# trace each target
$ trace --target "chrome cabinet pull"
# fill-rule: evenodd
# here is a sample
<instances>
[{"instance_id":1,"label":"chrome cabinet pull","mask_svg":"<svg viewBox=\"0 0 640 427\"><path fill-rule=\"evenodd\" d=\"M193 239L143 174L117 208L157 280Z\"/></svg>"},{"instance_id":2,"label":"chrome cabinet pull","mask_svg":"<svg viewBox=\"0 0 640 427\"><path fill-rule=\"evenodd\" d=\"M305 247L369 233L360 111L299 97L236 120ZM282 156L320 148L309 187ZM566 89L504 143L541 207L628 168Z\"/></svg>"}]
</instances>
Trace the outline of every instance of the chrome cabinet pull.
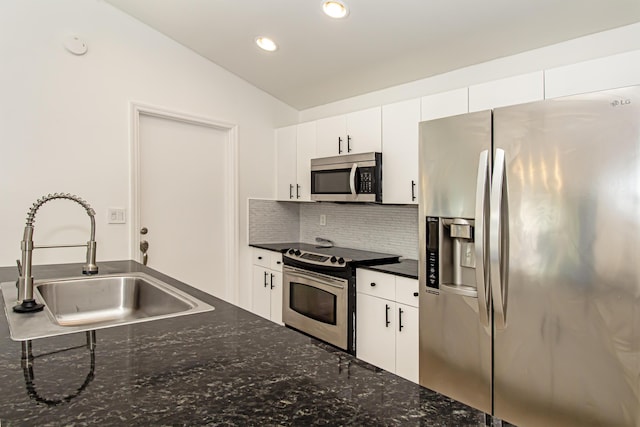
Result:
<instances>
[{"instance_id":1,"label":"chrome cabinet pull","mask_svg":"<svg viewBox=\"0 0 640 427\"><path fill-rule=\"evenodd\" d=\"M352 151L350 145L351 138L350 135L347 135L347 152L351 152Z\"/></svg>"},{"instance_id":2,"label":"chrome cabinet pull","mask_svg":"<svg viewBox=\"0 0 640 427\"><path fill-rule=\"evenodd\" d=\"M274 275L275 274L271 274L270 277L270 286L272 290L275 287L273 283Z\"/></svg>"},{"instance_id":3,"label":"chrome cabinet pull","mask_svg":"<svg viewBox=\"0 0 640 427\"><path fill-rule=\"evenodd\" d=\"M268 274L265 270L264 275L264 287L267 287L268 285L267 280Z\"/></svg>"},{"instance_id":4,"label":"chrome cabinet pull","mask_svg":"<svg viewBox=\"0 0 640 427\"><path fill-rule=\"evenodd\" d=\"M415 191L416 183L413 179L411 182L411 200L414 201L415 201L417 197L416 198Z\"/></svg>"},{"instance_id":5,"label":"chrome cabinet pull","mask_svg":"<svg viewBox=\"0 0 640 427\"><path fill-rule=\"evenodd\" d=\"M403 311L400 307L399 309L399 332L401 332L403 327L402 322L402 315Z\"/></svg>"},{"instance_id":6,"label":"chrome cabinet pull","mask_svg":"<svg viewBox=\"0 0 640 427\"><path fill-rule=\"evenodd\" d=\"M296 199L299 199L300 197L300 190L301 186L298 184L296 184Z\"/></svg>"},{"instance_id":7,"label":"chrome cabinet pull","mask_svg":"<svg viewBox=\"0 0 640 427\"><path fill-rule=\"evenodd\" d=\"M338 137L338 153L340 154L342 153L341 144L342 140L341 137Z\"/></svg>"},{"instance_id":8,"label":"chrome cabinet pull","mask_svg":"<svg viewBox=\"0 0 640 427\"><path fill-rule=\"evenodd\" d=\"M290 184L290 199L293 199L293 184Z\"/></svg>"}]
</instances>

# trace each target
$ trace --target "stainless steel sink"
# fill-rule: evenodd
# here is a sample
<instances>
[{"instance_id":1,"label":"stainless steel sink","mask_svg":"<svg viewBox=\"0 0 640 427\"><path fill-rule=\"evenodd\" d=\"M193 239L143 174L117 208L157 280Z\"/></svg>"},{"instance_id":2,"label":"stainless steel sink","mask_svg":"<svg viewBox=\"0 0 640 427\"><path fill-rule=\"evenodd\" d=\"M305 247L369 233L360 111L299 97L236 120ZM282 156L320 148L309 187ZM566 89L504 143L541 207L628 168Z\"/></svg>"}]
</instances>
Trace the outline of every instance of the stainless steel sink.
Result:
<instances>
[{"instance_id":1,"label":"stainless steel sink","mask_svg":"<svg viewBox=\"0 0 640 427\"><path fill-rule=\"evenodd\" d=\"M15 282L8 282L0 284L5 303L5 312L8 319L12 339L19 341L110 327L204 312L214 310L212 306L162 281L144 273L133 273L38 281L35 286L35 299L45 304L45 308L42 312L32 313L15 313L12 308L16 304L17 294Z\"/></svg>"}]
</instances>

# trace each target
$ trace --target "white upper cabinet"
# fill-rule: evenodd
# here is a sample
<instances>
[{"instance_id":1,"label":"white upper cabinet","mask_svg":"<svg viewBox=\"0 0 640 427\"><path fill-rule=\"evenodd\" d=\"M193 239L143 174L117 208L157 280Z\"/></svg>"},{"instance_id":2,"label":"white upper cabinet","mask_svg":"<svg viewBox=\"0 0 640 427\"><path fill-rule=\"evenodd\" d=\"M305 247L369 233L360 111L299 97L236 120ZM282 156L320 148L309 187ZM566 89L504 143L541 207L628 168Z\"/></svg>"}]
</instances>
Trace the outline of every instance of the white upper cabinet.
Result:
<instances>
[{"instance_id":1,"label":"white upper cabinet","mask_svg":"<svg viewBox=\"0 0 640 427\"><path fill-rule=\"evenodd\" d=\"M342 115L316 120L317 129L317 133L316 150L318 157L324 157L335 156L339 154L346 154L346 115Z\"/></svg>"},{"instance_id":2,"label":"white upper cabinet","mask_svg":"<svg viewBox=\"0 0 640 427\"><path fill-rule=\"evenodd\" d=\"M541 70L537 72L506 78L472 86L469 87L469 112L472 112L536 101L544 99L544 74Z\"/></svg>"},{"instance_id":3,"label":"white upper cabinet","mask_svg":"<svg viewBox=\"0 0 640 427\"><path fill-rule=\"evenodd\" d=\"M382 121L381 106L372 108L343 115L317 120L317 157L324 157L369 152L380 152L382 148Z\"/></svg>"},{"instance_id":4,"label":"white upper cabinet","mask_svg":"<svg viewBox=\"0 0 640 427\"><path fill-rule=\"evenodd\" d=\"M425 121L467 113L469 109L468 99L469 100L468 88L465 88L439 93L432 95L421 97L421 121Z\"/></svg>"},{"instance_id":5,"label":"white upper cabinet","mask_svg":"<svg viewBox=\"0 0 640 427\"><path fill-rule=\"evenodd\" d=\"M279 200L291 200L295 198L296 173L297 169L296 162L296 148L297 130L295 125L282 128L276 129L275 133L276 153L276 198Z\"/></svg>"},{"instance_id":6,"label":"white upper cabinet","mask_svg":"<svg viewBox=\"0 0 640 427\"><path fill-rule=\"evenodd\" d=\"M549 99L558 97L628 86L640 84L640 50L630 52L556 68L545 71L545 98Z\"/></svg>"},{"instance_id":7,"label":"white upper cabinet","mask_svg":"<svg viewBox=\"0 0 640 427\"><path fill-rule=\"evenodd\" d=\"M276 129L276 199L285 201L289 200L310 201L310 158L315 157L316 141L316 122L310 122L297 125Z\"/></svg>"},{"instance_id":8,"label":"white upper cabinet","mask_svg":"<svg viewBox=\"0 0 640 427\"><path fill-rule=\"evenodd\" d=\"M381 152L382 148L382 121L381 106L368 109L347 114L347 154L371 152Z\"/></svg>"},{"instance_id":9,"label":"white upper cabinet","mask_svg":"<svg viewBox=\"0 0 640 427\"><path fill-rule=\"evenodd\" d=\"M401 204L418 204L418 132L420 119L421 99L413 99L383 106L382 113L383 187L383 199L384 203Z\"/></svg>"},{"instance_id":10,"label":"white upper cabinet","mask_svg":"<svg viewBox=\"0 0 640 427\"><path fill-rule=\"evenodd\" d=\"M307 201L311 200L310 185L310 160L316 156L316 139L317 129L316 122L308 122L297 125L297 133L296 154L297 152L296 169L297 173L296 196L297 200L302 200Z\"/></svg>"}]
</instances>

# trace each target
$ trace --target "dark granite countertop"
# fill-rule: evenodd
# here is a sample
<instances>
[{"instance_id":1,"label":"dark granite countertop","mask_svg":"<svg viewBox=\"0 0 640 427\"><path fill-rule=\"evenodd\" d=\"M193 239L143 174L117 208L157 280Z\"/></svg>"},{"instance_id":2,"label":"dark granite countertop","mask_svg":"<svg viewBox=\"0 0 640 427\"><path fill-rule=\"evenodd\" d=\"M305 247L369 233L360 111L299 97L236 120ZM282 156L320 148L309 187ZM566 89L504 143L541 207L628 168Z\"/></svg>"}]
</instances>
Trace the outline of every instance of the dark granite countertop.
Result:
<instances>
[{"instance_id":1,"label":"dark granite countertop","mask_svg":"<svg viewBox=\"0 0 640 427\"><path fill-rule=\"evenodd\" d=\"M401 276L416 279L418 279L418 261L413 259L401 259L400 262L396 263L378 265L368 266L362 267L368 269Z\"/></svg>"},{"instance_id":2,"label":"dark granite countertop","mask_svg":"<svg viewBox=\"0 0 640 427\"><path fill-rule=\"evenodd\" d=\"M99 262L101 274L142 271L165 280L215 306L215 310L211 312L106 329L96 330L97 343L93 356L85 346L85 332L32 341L33 365L30 372L21 361L22 343L11 341L5 316L0 317L0 422L1 426L122 425L176 425L279 426L340 425L375 426L400 425L445 426L484 425L484 414L387 372L372 367L343 352L215 298L132 261ZM34 267L35 279L74 276L80 271L81 264ZM0 282L16 280L15 268L0 268Z\"/></svg>"}]
</instances>

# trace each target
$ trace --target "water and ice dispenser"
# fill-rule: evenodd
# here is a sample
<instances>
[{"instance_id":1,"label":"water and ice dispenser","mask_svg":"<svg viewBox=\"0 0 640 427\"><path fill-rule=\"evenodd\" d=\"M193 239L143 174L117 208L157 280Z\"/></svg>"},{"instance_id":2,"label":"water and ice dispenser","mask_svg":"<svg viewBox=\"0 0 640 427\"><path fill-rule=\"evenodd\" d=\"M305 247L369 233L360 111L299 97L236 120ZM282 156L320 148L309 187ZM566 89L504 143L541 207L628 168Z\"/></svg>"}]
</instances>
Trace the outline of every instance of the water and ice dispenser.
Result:
<instances>
[{"instance_id":1,"label":"water and ice dispenser","mask_svg":"<svg viewBox=\"0 0 640 427\"><path fill-rule=\"evenodd\" d=\"M476 263L474 233L474 219L456 218L426 217L427 245L426 251L427 259L427 287L434 289L439 289L469 296L477 296L476 278L475 273Z\"/></svg>"}]
</instances>

